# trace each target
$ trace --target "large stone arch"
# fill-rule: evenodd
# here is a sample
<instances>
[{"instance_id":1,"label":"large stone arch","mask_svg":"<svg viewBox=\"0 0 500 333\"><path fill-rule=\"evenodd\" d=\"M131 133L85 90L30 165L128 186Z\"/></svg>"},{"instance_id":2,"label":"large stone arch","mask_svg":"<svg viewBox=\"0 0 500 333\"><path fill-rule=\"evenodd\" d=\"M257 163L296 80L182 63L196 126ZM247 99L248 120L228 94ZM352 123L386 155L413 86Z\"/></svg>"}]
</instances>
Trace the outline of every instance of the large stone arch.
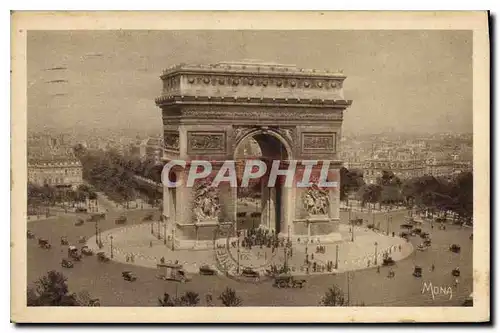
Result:
<instances>
[{"instance_id":1,"label":"large stone arch","mask_svg":"<svg viewBox=\"0 0 500 333\"><path fill-rule=\"evenodd\" d=\"M282 160L320 160L329 162L333 177L337 177L341 163L337 158L340 142L343 113L352 103L343 97L343 83L346 78L343 74L302 69L287 65L248 62L244 63L226 63L210 65L181 65L170 68L162 73L163 88L161 96L156 99L156 104L161 108L164 128L164 160L186 160L188 167L191 160L205 160L213 162L214 173L227 159L234 160L237 146L248 137L257 137L264 155ZM212 246L214 231L221 227L236 227L236 189L224 184L215 191L181 187L173 191L164 190L164 212L176 247ZM310 193L311 189L292 187L281 192L283 212L280 216L279 227L280 234L303 239L312 237L327 240L339 240L338 226L339 218L339 193L334 188L327 192L329 208L320 210L323 214L317 214L317 210L304 205L304 198L317 197L317 193ZM210 193L210 200L219 205L216 216L205 219L195 218L197 196L199 192ZM287 155L272 156L277 150L271 147L278 142L284 147ZM187 172L178 169L175 175L179 181L187 180Z\"/></svg>"}]
</instances>

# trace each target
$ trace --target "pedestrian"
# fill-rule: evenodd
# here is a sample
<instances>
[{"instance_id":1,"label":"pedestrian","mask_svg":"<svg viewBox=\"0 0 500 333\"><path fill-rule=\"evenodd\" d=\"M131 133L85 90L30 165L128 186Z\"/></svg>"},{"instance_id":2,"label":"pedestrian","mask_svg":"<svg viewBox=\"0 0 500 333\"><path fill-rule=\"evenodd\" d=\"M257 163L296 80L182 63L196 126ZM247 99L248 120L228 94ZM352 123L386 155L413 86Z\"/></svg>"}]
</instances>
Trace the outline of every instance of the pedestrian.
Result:
<instances>
[{"instance_id":1,"label":"pedestrian","mask_svg":"<svg viewBox=\"0 0 500 333\"><path fill-rule=\"evenodd\" d=\"M435 270L435 266L436 265L432 264L431 269L431 271L434 271Z\"/></svg>"},{"instance_id":2,"label":"pedestrian","mask_svg":"<svg viewBox=\"0 0 500 333\"><path fill-rule=\"evenodd\" d=\"M380 266L377 266L377 273L380 273Z\"/></svg>"},{"instance_id":3,"label":"pedestrian","mask_svg":"<svg viewBox=\"0 0 500 333\"><path fill-rule=\"evenodd\" d=\"M132 254L130 258L131 262L134 263L134 254Z\"/></svg>"},{"instance_id":4,"label":"pedestrian","mask_svg":"<svg viewBox=\"0 0 500 333\"><path fill-rule=\"evenodd\" d=\"M153 246L153 244L151 240L150 242L150 248L154 247Z\"/></svg>"}]
</instances>

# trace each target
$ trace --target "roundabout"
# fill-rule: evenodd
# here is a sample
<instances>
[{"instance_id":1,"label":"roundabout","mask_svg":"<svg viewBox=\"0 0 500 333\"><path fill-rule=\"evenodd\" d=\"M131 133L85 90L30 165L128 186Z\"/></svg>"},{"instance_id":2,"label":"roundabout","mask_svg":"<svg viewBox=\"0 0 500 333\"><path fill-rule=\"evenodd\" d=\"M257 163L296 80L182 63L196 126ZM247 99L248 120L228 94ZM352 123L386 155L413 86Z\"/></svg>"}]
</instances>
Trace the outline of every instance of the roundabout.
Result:
<instances>
[{"instance_id":1,"label":"roundabout","mask_svg":"<svg viewBox=\"0 0 500 333\"><path fill-rule=\"evenodd\" d=\"M87 245L96 252L102 251L115 261L154 269L163 258L165 262L180 263L188 273L195 274L199 272L199 268L204 265L215 267L223 274L233 276L239 274L245 268L253 269L262 275L274 265L278 267L287 264L293 275L325 274L338 273L363 269L381 265L384 257L389 256L396 261L402 260L410 255L413 250L413 245L400 237L388 235L362 227L355 227L354 234L354 241L351 241L350 227L343 224L339 227L345 241L323 244L312 238L308 241L304 239L292 243L291 247L281 246L275 248L255 246L250 248L239 245L236 239L227 240L222 234L212 249L194 249L172 250L170 239L166 242L154 230L154 222L113 228L102 232L100 237L104 247L100 250L96 244L95 236L88 239ZM326 269L328 262L332 262L332 269ZM319 269L311 269L314 263Z\"/></svg>"},{"instance_id":2,"label":"roundabout","mask_svg":"<svg viewBox=\"0 0 500 333\"><path fill-rule=\"evenodd\" d=\"M432 247L425 252L413 251L409 247L390 253L397 262L392 268L396 274L394 278L387 277L389 267L381 267L379 272L372 262L369 268L363 256L375 256L374 236L378 241L377 254L401 239L377 234L372 231L357 228L354 233L355 243L347 242L339 247L339 266L336 272L327 273L323 272L306 274L299 272L307 282L303 288L285 289L275 288L270 280L259 283L244 283L240 280L220 274L216 276L203 276L198 273L200 263L215 262L213 251L171 251L151 233L150 225L141 221L147 211L127 211L127 226L116 228L114 221L121 213L110 213L98 224L102 232L103 250L109 257L111 240L104 235L114 235L113 245L117 250L112 261L105 263L99 262L95 255L86 257L80 262L75 262L74 268L61 268L61 260L66 257L68 246L59 245L60 237L67 237L70 245L76 245L81 236L87 236L87 245L95 247L95 223L87 222L82 226L75 226L76 216L60 216L51 220L28 222L28 229L34 233L35 239L27 239L28 286L51 270L61 271L67 278L70 290L76 292L88 291L92 296L100 299L102 306L157 306L159 296L166 292L173 295L187 291L199 292L201 300L205 294L219 295L226 287L233 288L243 300L244 306L287 306L291 305L312 306L316 305L327 289L335 284L345 292L350 289L351 304L399 306L458 306L472 291L472 242L469 237L472 230L450 225L446 230L431 229L430 224L423 225L422 229L432 234ZM191 266L191 281L187 283L158 280L156 262L162 256L169 260L184 262L187 268ZM461 272L459 288L453 290L453 298L432 296L421 292L425 282L443 286L452 285L454 278L450 272L459 265ZM308 244L308 254L314 253L316 261L335 260L335 244L326 245L326 253L315 253L317 244ZM301 265L305 259L306 244L295 244L290 264ZM390 230L397 230L406 213L395 213ZM50 250L39 248L37 238L47 238L52 245ZM125 281L122 276L123 271L131 271L138 277L136 282ZM411 275L416 264L423 268L423 276L419 279ZM127 262L125 255L134 251L143 255L135 258L133 263ZM349 226L341 224L343 239L350 240ZM449 251L450 242L462 245L459 254ZM408 244L416 248L422 240L412 237ZM385 222L384 216L376 216L375 222ZM277 256L282 255L284 249L278 249ZM149 241L153 241L153 247L149 248ZM436 269L432 272L430 266L435 265ZM238 248L230 250L235 255ZM341 216L346 222L347 214Z\"/></svg>"}]
</instances>

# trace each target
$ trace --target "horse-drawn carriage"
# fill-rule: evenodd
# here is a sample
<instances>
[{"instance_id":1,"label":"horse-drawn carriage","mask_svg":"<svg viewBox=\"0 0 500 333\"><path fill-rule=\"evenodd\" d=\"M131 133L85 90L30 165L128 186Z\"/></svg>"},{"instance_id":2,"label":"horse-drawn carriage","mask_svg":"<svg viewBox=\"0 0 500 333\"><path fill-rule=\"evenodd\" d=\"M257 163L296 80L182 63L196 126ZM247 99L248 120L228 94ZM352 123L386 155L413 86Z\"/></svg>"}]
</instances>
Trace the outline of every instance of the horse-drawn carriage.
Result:
<instances>
[{"instance_id":1,"label":"horse-drawn carriage","mask_svg":"<svg viewBox=\"0 0 500 333\"><path fill-rule=\"evenodd\" d=\"M38 240L38 244L40 248L46 249L50 249L51 247L51 245L47 239L45 239L39 238Z\"/></svg>"},{"instance_id":2,"label":"horse-drawn carriage","mask_svg":"<svg viewBox=\"0 0 500 333\"><path fill-rule=\"evenodd\" d=\"M273 286L279 288L303 288L306 282L306 280L302 279L296 279L291 275L280 275L275 277L274 281Z\"/></svg>"},{"instance_id":3,"label":"horse-drawn carriage","mask_svg":"<svg viewBox=\"0 0 500 333\"><path fill-rule=\"evenodd\" d=\"M452 270L452 276L457 277L461 276L460 275L460 270L458 267Z\"/></svg>"}]
</instances>

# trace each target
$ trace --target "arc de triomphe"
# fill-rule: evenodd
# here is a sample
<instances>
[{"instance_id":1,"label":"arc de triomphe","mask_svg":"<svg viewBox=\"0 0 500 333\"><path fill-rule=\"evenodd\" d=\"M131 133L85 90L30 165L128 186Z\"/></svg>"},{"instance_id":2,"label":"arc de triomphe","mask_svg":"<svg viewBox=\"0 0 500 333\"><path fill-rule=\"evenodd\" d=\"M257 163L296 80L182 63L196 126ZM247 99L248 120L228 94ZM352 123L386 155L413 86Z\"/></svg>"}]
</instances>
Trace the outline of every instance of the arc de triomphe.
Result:
<instances>
[{"instance_id":1,"label":"arc de triomphe","mask_svg":"<svg viewBox=\"0 0 500 333\"><path fill-rule=\"evenodd\" d=\"M342 73L300 69L294 66L270 63L244 62L224 62L212 65L179 65L165 70L161 76L163 87L161 96L156 99L156 104L161 108L164 128L164 160L185 160L189 164L183 169L174 169L172 177L185 182L190 160L221 161L213 166L215 170L226 160L234 160L237 146L248 137L254 138L260 146L263 156L269 159L280 159L285 167L290 160L313 160L330 161L329 180L340 181L339 172L341 165L337 155L340 141L343 113L353 102L343 98L343 83L346 78ZM205 247L212 243L217 228L237 224L237 189L223 183L217 188L208 187L201 181L193 187L164 188L163 215L176 248ZM339 216L339 192L337 188L330 188L325 191L314 188L284 188L278 187L262 191L262 226L275 231L279 234L296 238L314 237L326 242L341 240L338 230ZM322 210L314 209L304 203L320 196L326 196L327 208ZM201 201L212 203L215 208L211 213L204 213L199 206Z\"/></svg>"}]
</instances>

